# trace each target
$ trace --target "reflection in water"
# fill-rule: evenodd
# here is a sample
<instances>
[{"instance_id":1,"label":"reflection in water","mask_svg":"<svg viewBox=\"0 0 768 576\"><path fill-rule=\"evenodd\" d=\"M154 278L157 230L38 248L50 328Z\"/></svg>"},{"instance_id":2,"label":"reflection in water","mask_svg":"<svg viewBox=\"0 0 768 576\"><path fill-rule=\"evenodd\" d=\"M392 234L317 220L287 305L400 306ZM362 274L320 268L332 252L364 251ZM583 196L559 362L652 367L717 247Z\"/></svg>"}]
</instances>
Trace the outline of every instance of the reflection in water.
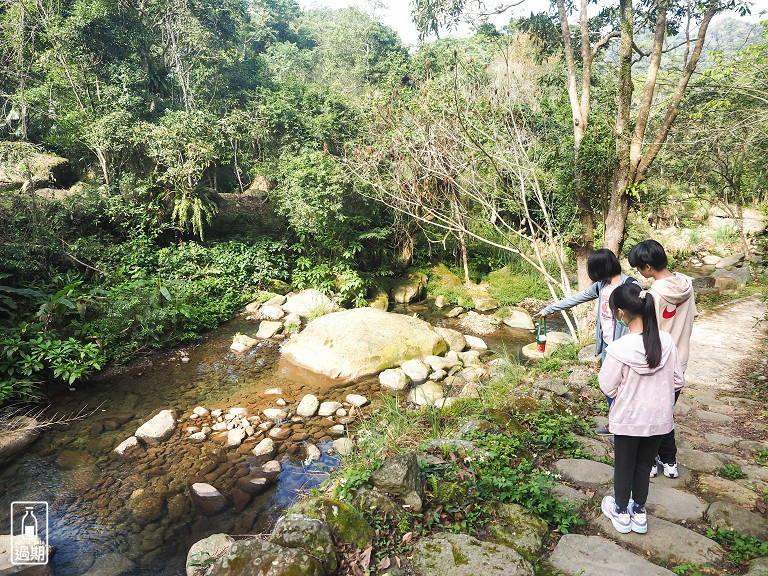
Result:
<instances>
[{"instance_id":1,"label":"reflection in water","mask_svg":"<svg viewBox=\"0 0 768 576\"><path fill-rule=\"evenodd\" d=\"M77 576L86 572L98 557L117 552L138 565L132 574L161 575L183 574L187 550L192 543L215 532L242 534L268 532L281 512L299 497L321 483L338 461L326 453L332 443L325 430L311 423L291 425L294 441L282 443L277 457L284 467L275 488L249 501L235 501L230 509L210 519L191 507L187 487L191 475L201 474L215 486L233 482L249 457L250 449L226 450L210 440L199 446L189 442L183 429L195 422L186 419L169 441L128 462L117 459L111 451L159 409L171 408L185 414L199 404L211 409L243 406L252 416L275 404L276 396L264 397L267 388L281 388L285 401L296 402L306 393L316 394L320 400L342 400L347 393L356 392L375 398L379 391L377 380L340 387L323 378L279 363L278 343L265 340L246 354L236 355L228 349L235 332L254 333L256 325L238 318L209 335L203 342L134 364L121 373L55 396L52 400L58 414L76 413L85 406L100 406L92 416L65 426L49 427L25 455L0 469L0 511L9 511L12 500L45 500L51 504L50 542L57 550L52 561L58 574ZM520 347L531 341L530 333L502 330L502 336L488 340L492 348L518 356ZM310 440L324 452L320 461L305 465L303 445ZM6 512L0 512L0 532L8 533L10 523ZM436 315L426 307L419 314L435 324ZM439 320L444 327L456 327L454 321Z\"/></svg>"}]
</instances>

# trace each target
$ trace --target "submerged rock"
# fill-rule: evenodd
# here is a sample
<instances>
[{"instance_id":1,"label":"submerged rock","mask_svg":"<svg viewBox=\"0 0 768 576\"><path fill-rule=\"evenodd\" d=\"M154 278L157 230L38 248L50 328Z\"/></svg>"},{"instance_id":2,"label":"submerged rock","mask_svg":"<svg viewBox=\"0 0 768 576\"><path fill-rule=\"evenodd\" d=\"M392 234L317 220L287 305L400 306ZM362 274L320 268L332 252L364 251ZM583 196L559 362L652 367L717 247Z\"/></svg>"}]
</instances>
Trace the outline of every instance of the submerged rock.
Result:
<instances>
[{"instance_id":1,"label":"submerged rock","mask_svg":"<svg viewBox=\"0 0 768 576\"><path fill-rule=\"evenodd\" d=\"M190 494L195 505L202 513L208 516L214 515L222 511L227 505L226 497L213 486L206 483L194 483L190 489Z\"/></svg>"},{"instance_id":2,"label":"submerged rock","mask_svg":"<svg viewBox=\"0 0 768 576\"><path fill-rule=\"evenodd\" d=\"M150 444L158 444L163 442L170 438L175 430L176 426L176 420L174 414L171 410L161 410L160 412L137 429L135 435L138 439Z\"/></svg>"}]
</instances>

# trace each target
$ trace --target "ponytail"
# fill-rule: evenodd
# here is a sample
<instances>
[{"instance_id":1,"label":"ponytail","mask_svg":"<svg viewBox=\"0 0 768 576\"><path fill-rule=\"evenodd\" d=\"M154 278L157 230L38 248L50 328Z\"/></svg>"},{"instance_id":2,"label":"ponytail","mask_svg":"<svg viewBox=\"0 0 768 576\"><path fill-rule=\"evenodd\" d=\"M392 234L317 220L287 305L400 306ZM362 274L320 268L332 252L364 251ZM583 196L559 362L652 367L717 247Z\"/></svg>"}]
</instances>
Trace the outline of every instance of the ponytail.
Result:
<instances>
[{"instance_id":1,"label":"ponytail","mask_svg":"<svg viewBox=\"0 0 768 576\"><path fill-rule=\"evenodd\" d=\"M662 353L654 298L649 292L642 290L637 283L626 283L616 288L610 295L609 304L615 318L617 309L622 309L633 317L641 316L643 320L643 331L642 335L646 359L649 367L654 368L660 366Z\"/></svg>"},{"instance_id":2,"label":"ponytail","mask_svg":"<svg viewBox=\"0 0 768 576\"><path fill-rule=\"evenodd\" d=\"M657 318L656 314L654 297L649 292L645 292L643 300L642 319L643 317L643 340L647 362L650 368L658 367L661 362L662 351Z\"/></svg>"}]
</instances>

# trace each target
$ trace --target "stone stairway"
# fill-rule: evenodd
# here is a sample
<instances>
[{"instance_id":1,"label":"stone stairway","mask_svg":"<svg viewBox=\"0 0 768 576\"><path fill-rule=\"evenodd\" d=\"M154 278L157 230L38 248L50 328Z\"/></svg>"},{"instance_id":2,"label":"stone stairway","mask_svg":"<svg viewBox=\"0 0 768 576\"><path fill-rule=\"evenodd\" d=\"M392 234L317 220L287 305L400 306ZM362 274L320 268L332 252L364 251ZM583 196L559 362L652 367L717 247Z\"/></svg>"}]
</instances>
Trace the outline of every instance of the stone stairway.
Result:
<instances>
[{"instance_id":1,"label":"stone stairway","mask_svg":"<svg viewBox=\"0 0 768 576\"><path fill-rule=\"evenodd\" d=\"M600 500L604 495L613 493L613 468L605 463L589 460L562 459L556 462L554 471L565 484L557 490L561 498L588 507L588 525L580 531L590 535L570 534L562 537L548 560L554 569L567 576L648 575L674 574L671 569L679 565L710 566L702 574L732 574L736 571L725 562L726 550L705 535L708 526L731 529L762 540L768 540L768 517L762 513L768 506L768 467L762 466L756 460L758 452L768 449L768 413L764 404L744 397L749 375L756 379L768 374L768 364L762 330L753 330L753 317L764 314L764 305L755 296L718 310L698 321L694 328L686 386L675 409L680 478L672 479L660 475L652 480L647 504L649 529L647 534L618 534L600 510ZM599 458L612 458L612 448L608 438L583 438L584 448ZM735 349L727 344L733 340L734 326L750 326L751 344ZM729 479L715 474L727 464L739 465L745 478ZM752 560L748 576L768 575L768 558ZM744 368L755 366L751 374L744 374ZM730 340L722 334L730 329Z\"/></svg>"}]
</instances>

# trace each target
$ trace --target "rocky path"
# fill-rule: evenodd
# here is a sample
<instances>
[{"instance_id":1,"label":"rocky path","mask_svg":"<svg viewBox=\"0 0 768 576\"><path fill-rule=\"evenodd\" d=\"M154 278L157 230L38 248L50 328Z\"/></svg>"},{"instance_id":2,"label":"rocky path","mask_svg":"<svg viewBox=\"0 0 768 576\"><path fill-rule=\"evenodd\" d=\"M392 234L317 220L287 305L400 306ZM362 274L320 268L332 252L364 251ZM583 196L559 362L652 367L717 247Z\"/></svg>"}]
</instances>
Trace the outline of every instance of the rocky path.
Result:
<instances>
[{"instance_id":1,"label":"rocky path","mask_svg":"<svg viewBox=\"0 0 768 576\"><path fill-rule=\"evenodd\" d=\"M728 564L725 550L705 535L708 526L731 529L762 540L768 540L768 518L765 514L768 496L768 467L761 466L756 460L758 452L768 449L768 418L765 405L747 397L745 368L757 365L755 377L768 374L766 351L762 348L766 326L755 327L756 318L764 315L765 305L756 297L749 297L703 315L694 326L686 387L676 407L676 431L680 477L674 480L660 475L652 481L647 505L649 529L647 534L618 534L599 510L602 495L612 494L613 467L597 461L564 459L556 463L556 471L567 485L561 488L562 497L587 507L590 520L582 533L563 536L549 559L554 569L565 575L602 576L621 574L637 576L674 574L674 567L689 566L683 574L735 574L741 570ZM595 455L613 457L608 440L584 439L585 447ZM768 575L768 558L753 559L748 576ZM727 464L731 473L741 468L744 478L722 472Z\"/></svg>"}]
</instances>

